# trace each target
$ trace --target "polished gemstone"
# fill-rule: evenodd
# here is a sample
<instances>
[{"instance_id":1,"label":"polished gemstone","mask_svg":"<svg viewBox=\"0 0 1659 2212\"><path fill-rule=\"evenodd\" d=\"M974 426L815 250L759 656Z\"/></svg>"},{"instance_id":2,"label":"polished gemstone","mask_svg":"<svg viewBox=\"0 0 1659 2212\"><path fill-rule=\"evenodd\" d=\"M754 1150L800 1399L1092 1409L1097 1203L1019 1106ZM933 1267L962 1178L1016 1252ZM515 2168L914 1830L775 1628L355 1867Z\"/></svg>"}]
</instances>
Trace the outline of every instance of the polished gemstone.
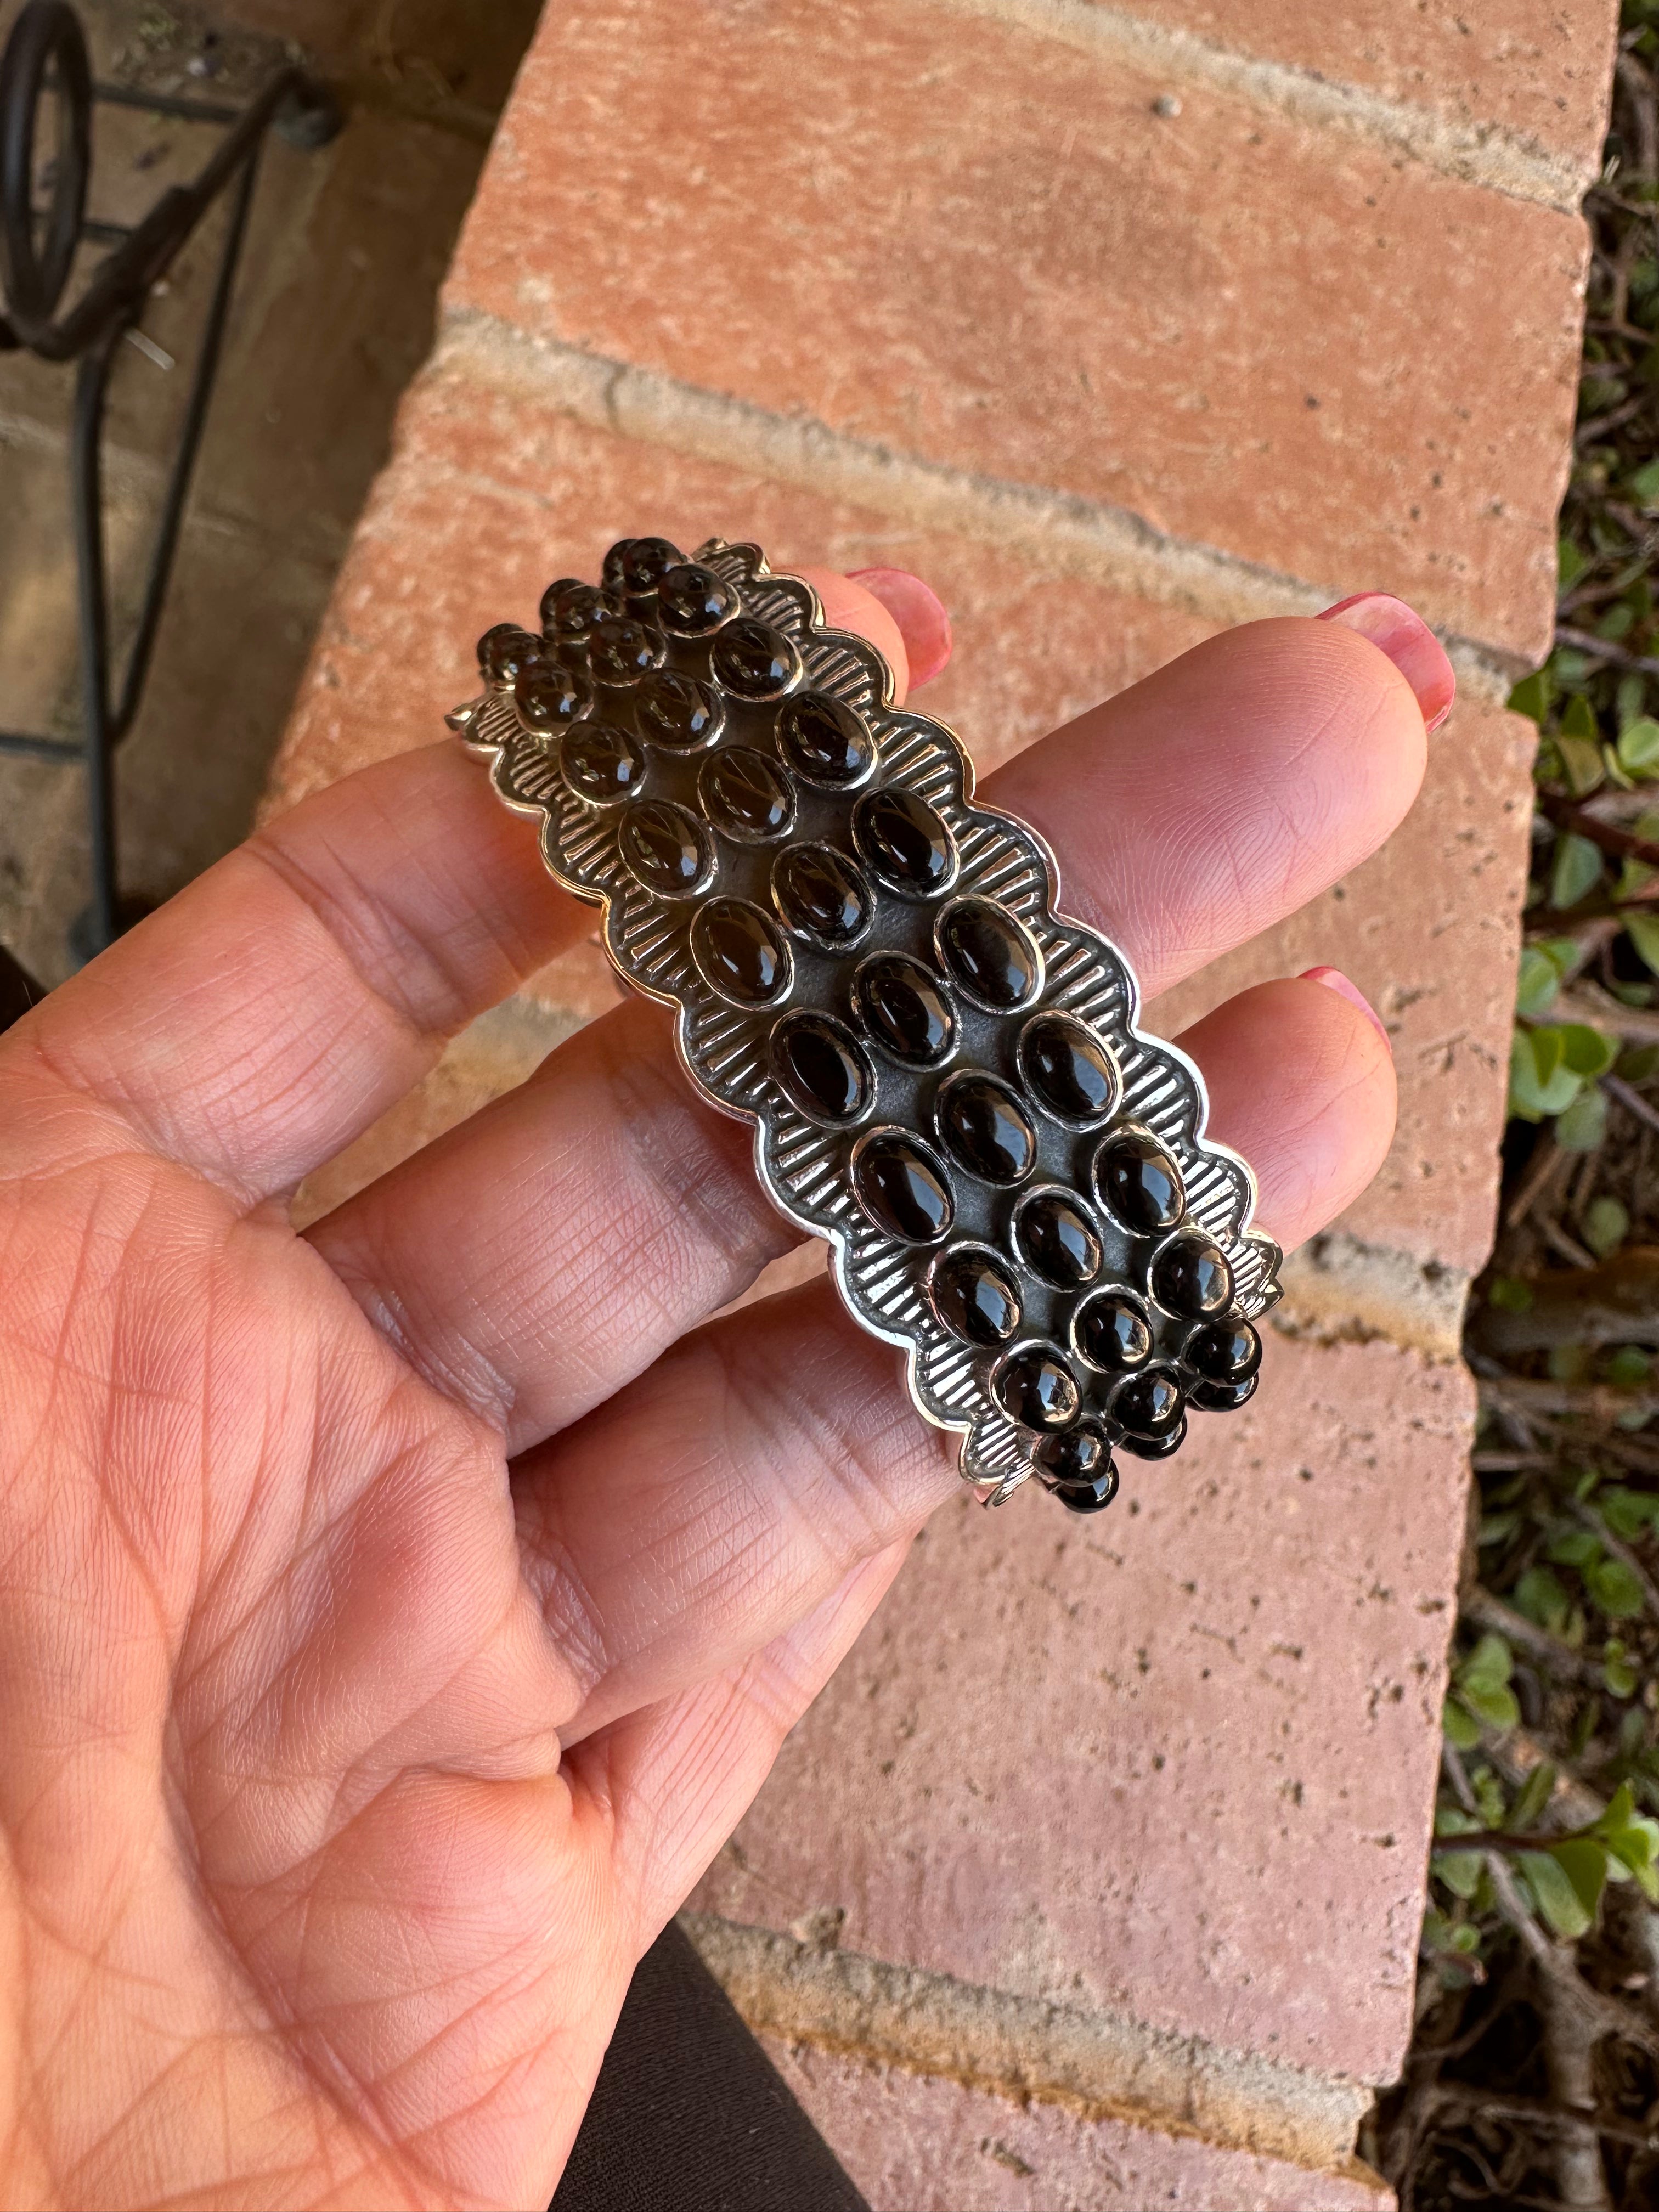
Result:
<instances>
[{"instance_id":1,"label":"polished gemstone","mask_svg":"<svg viewBox=\"0 0 1659 2212\"><path fill-rule=\"evenodd\" d=\"M899 954L880 954L865 962L854 978L852 994L854 1010L869 1035L895 1057L910 1065L936 1065L947 1057L954 1042L955 1024L949 1003L935 976L919 963Z\"/></svg>"},{"instance_id":2,"label":"polished gemstone","mask_svg":"<svg viewBox=\"0 0 1659 2212\"><path fill-rule=\"evenodd\" d=\"M795 682L800 672L799 656L793 642L777 629L754 618L744 616L730 623L718 634L711 653L711 670L717 681L737 697L755 702L780 697Z\"/></svg>"},{"instance_id":3,"label":"polished gemstone","mask_svg":"<svg viewBox=\"0 0 1659 2212\"><path fill-rule=\"evenodd\" d=\"M954 1158L978 1178L998 1186L1015 1185L1029 1175L1036 1158L1036 1139L1031 1122L1015 1095L996 1079L976 1073L953 1077L941 1088L935 1110L939 1135Z\"/></svg>"},{"instance_id":4,"label":"polished gemstone","mask_svg":"<svg viewBox=\"0 0 1659 2212\"><path fill-rule=\"evenodd\" d=\"M1078 1199L1061 1192L1039 1191L1022 1206L1015 1224L1015 1241L1023 1257L1042 1279L1058 1288L1078 1288L1097 1275L1103 1261L1102 1243Z\"/></svg>"},{"instance_id":5,"label":"polished gemstone","mask_svg":"<svg viewBox=\"0 0 1659 2212\"><path fill-rule=\"evenodd\" d=\"M515 623L501 623L488 630L478 641L477 653L481 672L488 681L509 684L540 659L545 648L543 641Z\"/></svg>"},{"instance_id":6,"label":"polished gemstone","mask_svg":"<svg viewBox=\"0 0 1659 2212\"><path fill-rule=\"evenodd\" d=\"M1170 1367L1148 1367L1120 1384L1112 1394L1108 1408L1113 1419L1131 1436L1158 1441L1170 1433L1182 1416L1182 1396L1178 1377Z\"/></svg>"},{"instance_id":7,"label":"polished gemstone","mask_svg":"<svg viewBox=\"0 0 1659 2212\"><path fill-rule=\"evenodd\" d=\"M712 689L699 680L676 670L659 669L645 677L636 698L637 720L642 736L670 750L691 751L708 745L719 736L724 723L724 703Z\"/></svg>"},{"instance_id":8,"label":"polished gemstone","mask_svg":"<svg viewBox=\"0 0 1659 2212\"><path fill-rule=\"evenodd\" d=\"M619 833L620 850L630 870L647 888L665 896L684 896L698 890L713 861L707 835L698 820L685 809L664 800L634 803L623 817Z\"/></svg>"},{"instance_id":9,"label":"polished gemstone","mask_svg":"<svg viewBox=\"0 0 1659 2212\"><path fill-rule=\"evenodd\" d=\"M780 771L766 756L753 748L727 745L708 757L699 780L703 807L716 828L732 840L748 843L766 842L787 834L795 813L793 796Z\"/></svg>"},{"instance_id":10,"label":"polished gemstone","mask_svg":"<svg viewBox=\"0 0 1659 2212\"><path fill-rule=\"evenodd\" d=\"M605 571L607 583L615 579L629 598L653 596L665 575L684 562L684 556L671 543L660 538L645 537L620 542L607 556Z\"/></svg>"},{"instance_id":11,"label":"polished gemstone","mask_svg":"<svg viewBox=\"0 0 1659 2212\"><path fill-rule=\"evenodd\" d=\"M876 1224L889 1234L909 1243L925 1244L939 1242L949 1233L955 1212L945 1171L926 1150L905 1133L894 1130L876 1133L857 1150L854 1171L854 1186L860 1202Z\"/></svg>"},{"instance_id":12,"label":"polished gemstone","mask_svg":"<svg viewBox=\"0 0 1659 2212\"><path fill-rule=\"evenodd\" d=\"M1076 1382L1065 1361L1052 1346L1028 1346L1009 1355L1000 1368L993 1383L994 1395L1007 1416L1026 1427L1041 1431L1064 1430L1076 1419L1079 1401Z\"/></svg>"},{"instance_id":13,"label":"polished gemstone","mask_svg":"<svg viewBox=\"0 0 1659 2212\"><path fill-rule=\"evenodd\" d=\"M1096 1155L1095 1182L1101 1200L1127 1228L1140 1235L1173 1227L1179 1219L1184 1206L1184 1194L1178 1169L1166 1149L1147 1133L1128 1130L1106 1138Z\"/></svg>"},{"instance_id":14,"label":"polished gemstone","mask_svg":"<svg viewBox=\"0 0 1659 2212\"><path fill-rule=\"evenodd\" d=\"M1052 1012L1036 1015L1026 1025L1020 1040L1019 1060L1022 1074L1036 1103L1063 1121L1080 1125L1108 1118L1115 1109L1121 1096L1121 1080L1115 1063L1107 1047L1083 1023L1070 1016Z\"/></svg>"},{"instance_id":15,"label":"polished gemstone","mask_svg":"<svg viewBox=\"0 0 1659 2212\"><path fill-rule=\"evenodd\" d=\"M859 782L868 772L875 759L875 746L866 725L854 709L829 695L809 691L787 700L778 711L775 735L781 757L793 770L811 782L841 788Z\"/></svg>"},{"instance_id":16,"label":"polished gemstone","mask_svg":"<svg viewBox=\"0 0 1659 2212\"><path fill-rule=\"evenodd\" d=\"M1036 947L1019 924L990 900L966 896L953 902L940 916L938 927L939 945L948 970L978 1002L999 1011L1011 1010L1029 1000L1037 987L1042 968Z\"/></svg>"},{"instance_id":17,"label":"polished gemstone","mask_svg":"<svg viewBox=\"0 0 1659 2212\"><path fill-rule=\"evenodd\" d=\"M691 947L700 969L712 988L736 1004L750 1006L775 1004L787 993L792 972L788 950L775 926L758 907L738 899L720 897L709 900L696 914L690 933Z\"/></svg>"},{"instance_id":18,"label":"polished gemstone","mask_svg":"<svg viewBox=\"0 0 1659 2212\"><path fill-rule=\"evenodd\" d=\"M1153 1336L1146 1315L1133 1298L1116 1291L1103 1291L1088 1298L1077 1312L1073 1323L1073 1338L1079 1353L1092 1368L1105 1373L1126 1373L1143 1368L1152 1355Z\"/></svg>"},{"instance_id":19,"label":"polished gemstone","mask_svg":"<svg viewBox=\"0 0 1659 2212\"><path fill-rule=\"evenodd\" d=\"M963 1247L944 1256L936 1265L931 1279L932 1300L941 1320L955 1334L981 1348L993 1348L1009 1340L1021 1326L1021 1308L1011 1273L993 1254L971 1247Z\"/></svg>"},{"instance_id":20,"label":"polished gemstone","mask_svg":"<svg viewBox=\"0 0 1659 2212\"><path fill-rule=\"evenodd\" d=\"M872 911L872 896L859 869L848 857L832 847L811 843L793 846L779 856L773 871L774 896L787 924L804 935L837 948L855 942L867 929Z\"/></svg>"},{"instance_id":21,"label":"polished gemstone","mask_svg":"<svg viewBox=\"0 0 1659 2212\"><path fill-rule=\"evenodd\" d=\"M606 616L592 629L590 639L589 665L596 681L610 687L634 685L659 664L665 649L660 634L632 616Z\"/></svg>"},{"instance_id":22,"label":"polished gemstone","mask_svg":"<svg viewBox=\"0 0 1659 2212\"><path fill-rule=\"evenodd\" d=\"M1188 1395L1189 1403L1200 1411L1232 1411L1242 1406L1255 1394L1260 1381L1260 1376L1253 1374L1228 1382L1200 1381L1192 1387Z\"/></svg>"},{"instance_id":23,"label":"polished gemstone","mask_svg":"<svg viewBox=\"0 0 1659 2212\"><path fill-rule=\"evenodd\" d=\"M949 830L933 809L913 793L896 787L870 794L858 803L854 814L854 836L862 853L882 879L911 896L930 896L946 889L955 872L956 855Z\"/></svg>"},{"instance_id":24,"label":"polished gemstone","mask_svg":"<svg viewBox=\"0 0 1659 2212\"><path fill-rule=\"evenodd\" d=\"M771 1043L774 1066L781 1083L802 1110L817 1119L838 1126L848 1126L862 1116L874 1091L874 1076L862 1048L842 1024L823 1014L802 1012L786 1016L774 1030Z\"/></svg>"},{"instance_id":25,"label":"polished gemstone","mask_svg":"<svg viewBox=\"0 0 1659 2212\"><path fill-rule=\"evenodd\" d=\"M1113 1502L1119 1487L1119 1476L1114 1466L1091 1482L1054 1483L1052 1493L1065 1507L1076 1513L1087 1514L1103 1510Z\"/></svg>"},{"instance_id":26,"label":"polished gemstone","mask_svg":"<svg viewBox=\"0 0 1659 2212\"><path fill-rule=\"evenodd\" d=\"M738 611L740 602L735 588L710 570L696 563L682 563L668 569L658 586L659 615L664 628L677 638L695 639L708 635Z\"/></svg>"},{"instance_id":27,"label":"polished gemstone","mask_svg":"<svg viewBox=\"0 0 1659 2212\"><path fill-rule=\"evenodd\" d=\"M647 764L644 749L630 733L611 724L598 721L578 725L565 735L559 757L565 782L577 797L593 805L603 805L638 795L645 778Z\"/></svg>"},{"instance_id":28,"label":"polished gemstone","mask_svg":"<svg viewBox=\"0 0 1659 2212\"><path fill-rule=\"evenodd\" d=\"M1189 1320L1208 1319L1221 1314L1231 1302L1234 1290L1231 1269L1219 1248L1208 1237L1193 1231L1170 1239L1154 1255L1150 1272L1152 1292L1164 1310Z\"/></svg>"},{"instance_id":29,"label":"polished gemstone","mask_svg":"<svg viewBox=\"0 0 1659 2212\"><path fill-rule=\"evenodd\" d=\"M1170 1457L1181 1449L1188 1433L1188 1424L1184 1413L1169 1431L1155 1438L1127 1432L1119 1438L1117 1448L1143 1460L1158 1461Z\"/></svg>"},{"instance_id":30,"label":"polished gemstone","mask_svg":"<svg viewBox=\"0 0 1659 2212\"><path fill-rule=\"evenodd\" d=\"M1113 1474L1110 1450L1103 1429L1096 1422L1085 1419L1068 1429L1045 1437L1033 1453L1035 1463L1051 1481L1060 1485L1091 1486Z\"/></svg>"},{"instance_id":31,"label":"polished gemstone","mask_svg":"<svg viewBox=\"0 0 1659 2212\"><path fill-rule=\"evenodd\" d=\"M594 696L592 687L586 675L556 660L550 659L532 663L518 678L514 686L515 703L520 719L529 728L540 732L552 732L583 717L591 708Z\"/></svg>"},{"instance_id":32,"label":"polished gemstone","mask_svg":"<svg viewBox=\"0 0 1659 2212\"><path fill-rule=\"evenodd\" d=\"M1261 1361L1261 1342L1256 1330L1247 1323L1222 1321L1203 1323L1188 1333L1182 1347L1181 1360L1197 1375L1206 1381L1231 1382L1256 1374Z\"/></svg>"},{"instance_id":33,"label":"polished gemstone","mask_svg":"<svg viewBox=\"0 0 1659 2212\"><path fill-rule=\"evenodd\" d=\"M544 629L548 638L568 644L582 644L599 622L623 613L623 603L620 595L576 580L562 580L550 586L542 599L540 611Z\"/></svg>"}]
</instances>

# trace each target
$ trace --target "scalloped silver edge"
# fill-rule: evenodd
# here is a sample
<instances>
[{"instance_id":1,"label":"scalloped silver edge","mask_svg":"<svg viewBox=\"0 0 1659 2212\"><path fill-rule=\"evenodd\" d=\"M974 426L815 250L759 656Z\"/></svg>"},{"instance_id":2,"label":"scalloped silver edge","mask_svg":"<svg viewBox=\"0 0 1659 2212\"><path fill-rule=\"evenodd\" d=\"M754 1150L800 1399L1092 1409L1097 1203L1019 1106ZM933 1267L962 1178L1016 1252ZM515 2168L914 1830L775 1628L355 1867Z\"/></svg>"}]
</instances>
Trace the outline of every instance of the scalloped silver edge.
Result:
<instances>
[{"instance_id":1,"label":"scalloped silver edge","mask_svg":"<svg viewBox=\"0 0 1659 2212\"><path fill-rule=\"evenodd\" d=\"M770 1018L738 1012L710 990L689 955L678 915L636 884L620 860L614 808L601 814L569 793L550 753L520 726L510 690L494 690L450 714L446 720L471 753L489 763L495 791L512 811L538 821L544 863L563 889L602 909L602 941L611 964L626 984L677 1011L676 1048L687 1075L712 1105L754 1125L757 1172L771 1202L797 1227L831 1244L831 1271L844 1304L863 1328L904 1352L907 1384L915 1407L932 1425L962 1435L960 1472L989 1504L1002 1504L1032 1474L1029 1437L993 1402L984 1387L985 1358L945 1331L920 1290L913 1251L866 1219L831 1158L839 1140L804 1117L773 1079L756 1043ZM959 737L944 723L895 705L891 668L865 639L827 626L817 592L803 578L772 572L758 546L711 539L690 556L735 586L747 611L785 631L799 648L809 683L858 707L872 727L885 781L903 781L944 816L963 858L952 895L975 890L1015 913L1038 942L1045 966L1044 1004L1079 1015L1111 1046L1124 1079L1120 1115L1152 1128L1176 1156L1187 1185L1188 1212L1222 1245L1234 1272L1237 1311L1255 1321L1279 1299L1280 1252L1271 1238L1249 1227L1256 1189L1248 1163L1204 1133L1208 1103L1200 1072L1179 1048L1139 1029L1139 984L1127 959L1103 935L1060 913L1059 866L1044 838L1018 818L974 802L975 766Z\"/></svg>"}]
</instances>

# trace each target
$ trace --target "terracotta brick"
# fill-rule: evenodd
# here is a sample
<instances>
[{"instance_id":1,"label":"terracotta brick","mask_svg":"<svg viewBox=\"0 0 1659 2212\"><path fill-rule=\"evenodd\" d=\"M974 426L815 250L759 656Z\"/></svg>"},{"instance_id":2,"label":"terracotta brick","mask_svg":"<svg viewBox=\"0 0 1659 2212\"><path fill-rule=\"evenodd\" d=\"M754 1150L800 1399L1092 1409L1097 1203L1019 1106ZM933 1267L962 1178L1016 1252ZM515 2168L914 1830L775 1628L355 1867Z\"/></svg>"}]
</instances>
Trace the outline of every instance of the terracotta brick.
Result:
<instances>
[{"instance_id":1,"label":"terracotta brick","mask_svg":"<svg viewBox=\"0 0 1659 2212\"><path fill-rule=\"evenodd\" d=\"M949 2081L863 2065L807 2047L768 2043L769 2055L870 2202L872 2212L1393 2212L1394 2195L1360 2167L1341 2174L1312 2173L1276 2160L1109 2121L1082 2122L1056 2105L1018 2105Z\"/></svg>"},{"instance_id":2,"label":"terracotta brick","mask_svg":"<svg viewBox=\"0 0 1659 2212\"><path fill-rule=\"evenodd\" d=\"M1227 1425L1199 1424L1186 1451L1161 1468L1132 1468L1124 1497L1099 1523L1062 1523L1034 1497L989 1516L966 1497L936 1516L881 1612L783 1751L771 1780L694 1899L700 1909L781 1929L817 1907L841 1907L849 1949L1080 2009L1104 2009L1290 2063L1359 2080L1391 2079L1407 2043L1446 1642L1463 1510L1472 1392L1461 1369L1428 1366L1382 1342L1318 1348L1279 1340L1258 1399Z\"/></svg>"},{"instance_id":3,"label":"terracotta brick","mask_svg":"<svg viewBox=\"0 0 1659 2212\"><path fill-rule=\"evenodd\" d=\"M1176 118L1152 112L1164 82L1009 21L938 4L778 0L685 11L611 1L548 16L520 76L459 249L447 298L553 339L937 462L1116 504L1164 530L1345 591L1381 584L1417 599L1431 620L1528 659L1541 658L1551 629L1554 528L1574 399L1584 234L1579 220L1457 181L1344 131L1315 131L1243 98L1192 85Z\"/></svg>"},{"instance_id":4,"label":"terracotta brick","mask_svg":"<svg viewBox=\"0 0 1659 2212\"><path fill-rule=\"evenodd\" d=\"M1310 9L1304 0L1136 0L1132 13L1141 21L1189 33L1223 48L1276 62L1434 112L1453 125L1478 130L1492 125L1566 160L1588 180L1599 158L1619 11L1617 0L1486 0L1476 8L1462 0L1420 0L1408 7L1395 0L1346 0Z\"/></svg>"}]
</instances>

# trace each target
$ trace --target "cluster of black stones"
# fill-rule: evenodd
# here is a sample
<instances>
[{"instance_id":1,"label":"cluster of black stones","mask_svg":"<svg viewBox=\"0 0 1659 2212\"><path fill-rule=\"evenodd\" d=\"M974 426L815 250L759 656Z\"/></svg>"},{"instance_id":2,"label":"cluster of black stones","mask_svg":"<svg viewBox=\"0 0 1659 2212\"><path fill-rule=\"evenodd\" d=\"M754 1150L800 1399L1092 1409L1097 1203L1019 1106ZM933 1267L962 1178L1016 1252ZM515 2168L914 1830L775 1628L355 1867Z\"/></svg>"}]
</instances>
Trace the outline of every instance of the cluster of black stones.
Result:
<instances>
[{"instance_id":1,"label":"cluster of black stones","mask_svg":"<svg viewBox=\"0 0 1659 2212\"><path fill-rule=\"evenodd\" d=\"M1073 1015L1043 1005L1041 955L1019 921L992 900L953 893L959 862L948 824L919 795L882 780L878 749L866 721L842 700L810 689L795 641L744 611L734 585L657 538L614 546L599 586L561 579L543 596L541 634L503 623L480 641L480 666L492 686L512 690L520 723L556 756L567 787L596 814L614 810L622 862L651 894L689 905L689 949L705 981L725 1002L770 1021L769 1063L780 1087L812 1123L848 1136L851 1189L869 1220L925 1263L925 1290L942 1325L982 1358L992 1399L1029 1433L1036 1474L1073 1510L1097 1511L1116 1492L1114 1449L1155 1461L1180 1448L1189 1409L1233 1409L1255 1391L1261 1345L1236 1310L1233 1279L1223 1250L1188 1218L1179 1165L1153 1133L1121 1117L1121 1079L1109 1045Z\"/></svg>"}]
</instances>

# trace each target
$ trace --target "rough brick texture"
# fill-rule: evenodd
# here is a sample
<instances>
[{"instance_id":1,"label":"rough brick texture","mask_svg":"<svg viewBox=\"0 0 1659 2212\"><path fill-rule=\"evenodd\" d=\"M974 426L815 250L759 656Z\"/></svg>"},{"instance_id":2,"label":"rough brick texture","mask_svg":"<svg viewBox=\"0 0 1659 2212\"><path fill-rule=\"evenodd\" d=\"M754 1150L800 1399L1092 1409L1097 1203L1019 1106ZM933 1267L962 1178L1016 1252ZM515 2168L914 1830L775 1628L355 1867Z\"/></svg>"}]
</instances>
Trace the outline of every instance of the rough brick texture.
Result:
<instances>
[{"instance_id":1,"label":"rough brick texture","mask_svg":"<svg viewBox=\"0 0 1659 2212\"><path fill-rule=\"evenodd\" d=\"M531 53L459 252L448 297L556 340L827 425L927 459L1116 503L1164 529L1347 592L1375 585L1400 591L1451 629L1541 659L1553 607L1554 528L1576 392L1583 228L1575 218L1480 191L1352 139L1319 135L1242 100L1194 86L1173 119L1153 112L1163 85L1053 39L921 0L680 10L615 0L561 21Z\"/></svg>"}]
</instances>

